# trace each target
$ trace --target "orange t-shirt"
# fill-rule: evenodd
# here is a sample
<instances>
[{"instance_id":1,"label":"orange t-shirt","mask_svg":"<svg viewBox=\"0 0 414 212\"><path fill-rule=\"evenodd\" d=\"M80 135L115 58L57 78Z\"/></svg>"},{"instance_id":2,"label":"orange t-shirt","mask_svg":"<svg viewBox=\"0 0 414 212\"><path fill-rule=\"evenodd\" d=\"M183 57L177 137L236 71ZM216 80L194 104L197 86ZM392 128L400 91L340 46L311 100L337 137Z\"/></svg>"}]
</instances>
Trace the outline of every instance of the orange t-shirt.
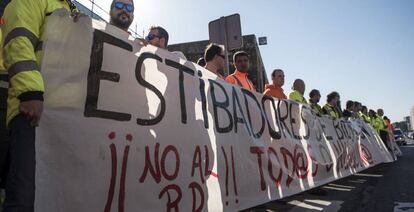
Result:
<instances>
[{"instance_id":1,"label":"orange t-shirt","mask_svg":"<svg viewBox=\"0 0 414 212\"><path fill-rule=\"evenodd\" d=\"M274 85L270 84L266 84L265 86L265 90L263 94L265 95L274 97L280 99L287 99L287 97L284 93L282 88L281 87L277 87Z\"/></svg>"},{"instance_id":2,"label":"orange t-shirt","mask_svg":"<svg viewBox=\"0 0 414 212\"><path fill-rule=\"evenodd\" d=\"M253 91L255 91L255 88L253 84L247 77L247 73L244 73L237 70L234 70L236 71L232 74L226 77L225 81L231 84L235 84L240 86L246 89Z\"/></svg>"}]
</instances>

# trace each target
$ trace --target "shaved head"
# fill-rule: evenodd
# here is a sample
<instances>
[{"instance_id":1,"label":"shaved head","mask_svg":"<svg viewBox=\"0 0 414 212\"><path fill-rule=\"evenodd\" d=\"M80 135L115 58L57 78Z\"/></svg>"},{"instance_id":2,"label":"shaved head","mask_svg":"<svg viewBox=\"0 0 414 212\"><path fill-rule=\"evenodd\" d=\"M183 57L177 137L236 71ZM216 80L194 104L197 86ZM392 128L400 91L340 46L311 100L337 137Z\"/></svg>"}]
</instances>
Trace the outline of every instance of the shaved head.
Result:
<instances>
[{"instance_id":1,"label":"shaved head","mask_svg":"<svg viewBox=\"0 0 414 212\"><path fill-rule=\"evenodd\" d=\"M297 91L303 95L304 95L305 89L305 85L304 81L300 79L296 79L293 84L293 85L292 89Z\"/></svg>"}]
</instances>

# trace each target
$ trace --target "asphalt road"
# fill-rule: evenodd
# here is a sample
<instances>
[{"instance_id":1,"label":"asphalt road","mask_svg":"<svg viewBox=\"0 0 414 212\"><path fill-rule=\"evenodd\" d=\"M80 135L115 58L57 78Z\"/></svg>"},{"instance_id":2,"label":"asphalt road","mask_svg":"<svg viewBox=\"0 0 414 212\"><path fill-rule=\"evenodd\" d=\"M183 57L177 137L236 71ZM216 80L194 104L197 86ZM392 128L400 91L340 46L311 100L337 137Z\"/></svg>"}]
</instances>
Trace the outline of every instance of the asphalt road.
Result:
<instances>
[{"instance_id":1,"label":"asphalt road","mask_svg":"<svg viewBox=\"0 0 414 212\"><path fill-rule=\"evenodd\" d=\"M322 196L313 195L305 192L284 199L271 202L244 211L260 212L264 211L268 212L277 211L293 212L302 211L306 212L311 211L331 211L374 212L401 212L414 212L414 141L410 140L407 146L400 147L404 155L395 162L387 164L381 164L357 174L348 177L331 183L322 187L326 191L326 195Z\"/></svg>"}]
</instances>

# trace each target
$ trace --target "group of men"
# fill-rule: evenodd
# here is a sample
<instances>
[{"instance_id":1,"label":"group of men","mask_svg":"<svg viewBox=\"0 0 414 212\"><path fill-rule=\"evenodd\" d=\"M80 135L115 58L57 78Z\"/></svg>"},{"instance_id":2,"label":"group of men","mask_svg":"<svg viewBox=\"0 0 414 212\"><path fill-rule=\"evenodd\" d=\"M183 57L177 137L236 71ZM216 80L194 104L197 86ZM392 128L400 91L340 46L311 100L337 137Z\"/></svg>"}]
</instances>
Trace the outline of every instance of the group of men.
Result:
<instances>
[{"instance_id":1,"label":"group of men","mask_svg":"<svg viewBox=\"0 0 414 212\"><path fill-rule=\"evenodd\" d=\"M250 81L248 77L249 64L249 56L247 52L243 51L237 51L233 56L233 61L235 68L234 72L225 78L220 72L225 66L226 59L224 47L220 45L212 43L208 45L204 53L204 57L199 59L197 62L199 65L203 66L208 70L217 76L217 78L225 81L231 84L235 84L251 91L256 91L254 84Z\"/></svg>"},{"instance_id":2,"label":"group of men","mask_svg":"<svg viewBox=\"0 0 414 212\"><path fill-rule=\"evenodd\" d=\"M320 101L321 95L319 90L315 89L311 90L309 94L309 100L308 102L304 96L306 87L305 82L301 79L296 79L293 84L291 92L287 96L284 92L282 87L285 82L285 78L284 71L280 69L276 69L271 73L272 80L272 84L265 85L264 95L271 96L280 99L287 99L299 102L300 103L308 105L312 108L316 115L327 115L333 118L360 118L366 122L370 124L370 120L367 113L367 108L360 103L356 101L351 101L351 100L346 103L346 109L342 111L341 107L340 96L338 92L334 91L327 95L327 100L326 104L322 107L318 104Z\"/></svg>"},{"instance_id":3,"label":"group of men","mask_svg":"<svg viewBox=\"0 0 414 212\"><path fill-rule=\"evenodd\" d=\"M62 8L70 11L75 22L83 15L76 10L75 5L69 0L12 0L7 7L3 16L5 22L1 28L0 35L2 50L0 54L0 72L7 70L8 76L8 95L7 118L6 122L9 130L7 158L7 164L0 156L1 181L6 183L6 199L3 212L23 211L34 211L35 179L35 129L38 125L42 114L44 85L39 66L42 55L42 36L46 27L48 18L54 11ZM249 55L243 51L236 52L233 56L233 61L235 68L235 72L226 77L220 74L225 65L225 50L221 45L210 44L206 49L203 57L198 63L217 76L217 78L252 91L256 90L254 84L248 79L249 61ZM311 90L309 104L318 116L324 114L334 118L347 117L358 117L367 122L372 123L375 128L380 130L384 127L380 122L378 117L382 117L383 113L380 109L377 114L367 115L367 108L356 102L348 105L343 113L340 108L340 95L336 92L330 93L327 97L327 103L322 107L318 105L321 96L319 90ZM264 95L272 96L281 99L290 99L304 104L308 103L304 96L305 84L303 80L299 79L295 80L291 92L286 96L282 88L285 81L285 76L283 70L277 69L272 72L272 84L266 85ZM110 9L110 23L127 33L134 18L134 0L113 0ZM163 49L167 49L169 37L168 32L160 26L155 26L150 29L146 38L141 40L145 45L150 44ZM8 173L7 178L2 175ZM2 137L2 142L7 139ZM4 171L6 166L8 172ZM0 102L5 102L4 98Z\"/></svg>"},{"instance_id":4,"label":"group of men","mask_svg":"<svg viewBox=\"0 0 414 212\"><path fill-rule=\"evenodd\" d=\"M335 119L340 118L344 118L348 119L353 118L358 118L372 125L377 130L379 134L392 133L389 129L393 125L383 118L383 109L378 109L377 113L367 114L367 107L362 105L360 102L350 100L346 102L346 109L342 111L341 107L340 96L338 92L334 91L328 94L326 104L322 107L318 104L321 97L320 91L316 89L311 90L309 94L309 103L304 96L306 86L304 81L301 79L296 79L293 84L291 92L286 96L282 87L285 82L285 78L284 71L280 69L276 69L271 73L272 80L272 84L266 84L265 87L264 95L271 96L280 99L288 99L296 101L303 104L308 104L318 116L325 115ZM223 46L212 43L207 46L203 58L200 58L197 63L216 75L218 79L224 80L231 84L235 84L248 90L254 91L255 89L254 84L248 79L249 59L249 55L243 51L236 52L233 56L233 61L235 68L234 73L226 77L225 77L219 72L225 67L225 51Z\"/></svg>"},{"instance_id":5,"label":"group of men","mask_svg":"<svg viewBox=\"0 0 414 212\"><path fill-rule=\"evenodd\" d=\"M373 109L368 112L368 108L359 102L350 100L346 102L346 109L342 111L341 107L340 96L338 92L334 91L328 94L326 104L322 107L318 104L321 97L320 91L316 89L311 90L309 94L309 102L304 98L305 89L305 85L304 81L300 79L296 79L293 84L291 92L286 96L282 88L284 84L284 78L285 76L283 70L279 69L275 69L272 73L272 84L266 85L265 90L263 94L266 95L281 99L288 99L296 101L303 104L308 104L317 116L326 115L334 119L341 118L350 119L354 119L358 118L371 125L376 130L387 147L389 147L388 142L393 140L393 127L390 120L385 116L383 109L378 109L376 113Z\"/></svg>"},{"instance_id":6,"label":"group of men","mask_svg":"<svg viewBox=\"0 0 414 212\"><path fill-rule=\"evenodd\" d=\"M297 79L293 82L292 91L286 96L282 87L285 82L285 78L284 71L280 69L276 69L271 73L272 83L270 84L266 84L265 87L264 95L271 96L280 99L289 99L310 106L317 116L326 115L334 119L341 118L349 119L354 118L358 118L371 125L379 134L385 143L393 139L392 132L392 125L387 117L383 117L384 113L382 109L378 109L376 114L373 110L370 110L370 114L368 114L367 107L362 105L360 102L350 100L346 102L346 108L342 111L341 107L340 96L338 92L334 91L328 94L326 103L322 108L319 104L321 96L320 91L316 89L311 90L309 94L309 103L304 96L306 87L305 82L301 79ZM208 45L204 53L204 57L199 59L197 63L216 75L218 79L224 80L231 84L235 84L248 90L254 91L255 89L254 84L248 79L249 59L249 55L243 51L236 52L233 56L233 61L235 68L234 73L226 77L222 76L220 72L225 66L225 51L223 46L214 43Z\"/></svg>"}]
</instances>

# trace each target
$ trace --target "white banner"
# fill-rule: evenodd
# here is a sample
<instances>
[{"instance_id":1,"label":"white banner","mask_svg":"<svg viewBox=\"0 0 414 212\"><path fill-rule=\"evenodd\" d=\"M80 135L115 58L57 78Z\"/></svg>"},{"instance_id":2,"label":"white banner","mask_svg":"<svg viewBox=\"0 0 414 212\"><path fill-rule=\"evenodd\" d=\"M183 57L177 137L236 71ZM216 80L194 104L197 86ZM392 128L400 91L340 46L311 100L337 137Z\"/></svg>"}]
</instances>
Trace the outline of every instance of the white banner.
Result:
<instances>
[{"instance_id":1,"label":"white banner","mask_svg":"<svg viewBox=\"0 0 414 212\"><path fill-rule=\"evenodd\" d=\"M78 23L73 23L68 17L50 16L47 31L44 36L44 59L42 63L42 73L46 85L44 112L37 134L36 153L36 211L49 212L70 211L236 211L281 198L342 178L383 162L392 162L392 157L371 127L359 121L350 122L315 116L308 107L290 101L273 99L228 84L201 67L164 50L142 45L124 32L112 26L82 18Z\"/></svg>"}]
</instances>

